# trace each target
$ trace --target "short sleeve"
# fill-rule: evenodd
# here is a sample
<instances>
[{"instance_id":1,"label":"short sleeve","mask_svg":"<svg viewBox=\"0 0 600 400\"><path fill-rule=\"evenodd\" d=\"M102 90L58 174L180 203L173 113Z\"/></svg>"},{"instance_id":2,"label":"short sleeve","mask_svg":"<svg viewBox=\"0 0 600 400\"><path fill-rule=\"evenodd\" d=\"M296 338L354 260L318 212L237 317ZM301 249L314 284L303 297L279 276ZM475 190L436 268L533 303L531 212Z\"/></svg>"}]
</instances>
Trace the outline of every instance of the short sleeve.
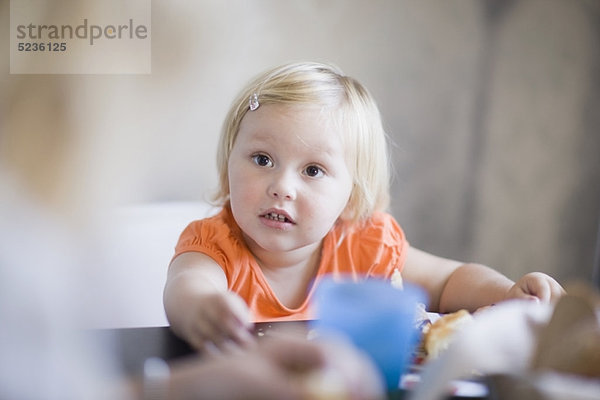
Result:
<instances>
[{"instance_id":1,"label":"short sleeve","mask_svg":"<svg viewBox=\"0 0 600 400\"><path fill-rule=\"evenodd\" d=\"M390 214L382 213L376 213L365 230L360 241L361 251L366 257L370 258L370 262L366 263L371 266L367 272L368 276L385 278L389 279L396 268L401 272L404 267L408 245L404 232L396 221Z\"/></svg>"},{"instance_id":2,"label":"short sleeve","mask_svg":"<svg viewBox=\"0 0 600 400\"><path fill-rule=\"evenodd\" d=\"M330 272L342 274L350 274L356 277L373 277L389 279L396 268L401 272L404 267L408 245L403 231L393 217L386 213L375 213L370 219L349 229L341 227L333 238L335 242L332 259L334 266Z\"/></svg>"},{"instance_id":3,"label":"short sleeve","mask_svg":"<svg viewBox=\"0 0 600 400\"><path fill-rule=\"evenodd\" d=\"M192 222L183 230L175 247L175 252L173 259L182 254L188 252L199 252L207 255L223 268L229 280L231 271L226 267L231 265L231 258L240 254L241 250L235 227L228 222L229 215L225 209L218 214L212 217L201 220L197 220Z\"/></svg>"}]
</instances>

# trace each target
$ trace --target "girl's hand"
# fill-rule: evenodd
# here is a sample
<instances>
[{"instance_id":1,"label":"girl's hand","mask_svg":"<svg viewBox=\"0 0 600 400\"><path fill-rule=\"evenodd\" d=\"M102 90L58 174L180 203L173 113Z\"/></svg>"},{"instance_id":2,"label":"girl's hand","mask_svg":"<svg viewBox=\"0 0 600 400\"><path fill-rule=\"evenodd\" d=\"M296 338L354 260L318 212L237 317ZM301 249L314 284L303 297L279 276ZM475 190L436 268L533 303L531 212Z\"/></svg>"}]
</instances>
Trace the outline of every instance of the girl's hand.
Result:
<instances>
[{"instance_id":1,"label":"girl's hand","mask_svg":"<svg viewBox=\"0 0 600 400\"><path fill-rule=\"evenodd\" d=\"M520 278L508 291L505 299L529 299L537 301L554 303L566 292L558 282L546 274L538 272L532 272L534 273L529 273Z\"/></svg>"},{"instance_id":2,"label":"girl's hand","mask_svg":"<svg viewBox=\"0 0 600 400\"><path fill-rule=\"evenodd\" d=\"M227 291L223 292L215 292L202 295L197 304L186 327L185 337L192 346L198 350L210 353L226 352L253 344L255 340L250 331L252 327L250 312L245 303L238 295L232 292Z\"/></svg>"}]
</instances>

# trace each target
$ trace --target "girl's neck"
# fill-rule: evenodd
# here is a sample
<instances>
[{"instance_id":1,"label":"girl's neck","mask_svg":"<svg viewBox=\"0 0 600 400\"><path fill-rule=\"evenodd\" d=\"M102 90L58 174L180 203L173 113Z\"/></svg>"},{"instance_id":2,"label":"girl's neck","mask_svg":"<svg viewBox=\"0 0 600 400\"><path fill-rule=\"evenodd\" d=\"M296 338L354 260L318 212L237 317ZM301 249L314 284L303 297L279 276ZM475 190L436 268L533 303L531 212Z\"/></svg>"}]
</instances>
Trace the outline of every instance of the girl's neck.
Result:
<instances>
[{"instance_id":1,"label":"girl's neck","mask_svg":"<svg viewBox=\"0 0 600 400\"><path fill-rule=\"evenodd\" d=\"M322 241L313 245L287 252L274 253L252 246L245 237L251 252L254 256L266 279L269 284L281 303L290 308L297 308L303 303L310 288L310 283L313 281L319 267L321 256Z\"/></svg>"},{"instance_id":2,"label":"girl's neck","mask_svg":"<svg viewBox=\"0 0 600 400\"><path fill-rule=\"evenodd\" d=\"M261 250L263 249L250 249L255 258L263 270L276 272L288 269L294 269L300 266L305 266L313 261L318 261L320 253L321 245L320 243L318 244L288 252L277 252L277 253Z\"/></svg>"}]
</instances>

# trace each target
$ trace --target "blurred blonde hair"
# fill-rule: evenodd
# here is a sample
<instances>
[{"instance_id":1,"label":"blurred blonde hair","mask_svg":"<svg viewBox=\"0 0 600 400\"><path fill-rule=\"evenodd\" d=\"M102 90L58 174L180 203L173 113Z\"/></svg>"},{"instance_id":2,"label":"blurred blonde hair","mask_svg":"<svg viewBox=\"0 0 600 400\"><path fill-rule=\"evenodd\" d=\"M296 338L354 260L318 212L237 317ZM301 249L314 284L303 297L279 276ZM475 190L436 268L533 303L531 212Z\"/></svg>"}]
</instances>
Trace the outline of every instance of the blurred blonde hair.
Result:
<instances>
[{"instance_id":1,"label":"blurred blonde hair","mask_svg":"<svg viewBox=\"0 0 600 400\"><path fill-rule=\"evenodd\" d=\"M257 95L260 106L271 104L318 106L327 111L342 134L353 176L353 186L347 207L340 218L348 222L357 222L370 217L373 212L385 210L389 203L389 161L386 137L378 108L373 98L366 88L353 78L347 76L339 69L333 65L309 62L300 62L281 65L265 72L245 87L234 101L225 119L221 134L217 156L217 162L219 177L219 188L213 199L216 205L224 205L229 198L228 161L243 119L249 109L249 100L253 94Z\"/></svg>"}]
</instances>

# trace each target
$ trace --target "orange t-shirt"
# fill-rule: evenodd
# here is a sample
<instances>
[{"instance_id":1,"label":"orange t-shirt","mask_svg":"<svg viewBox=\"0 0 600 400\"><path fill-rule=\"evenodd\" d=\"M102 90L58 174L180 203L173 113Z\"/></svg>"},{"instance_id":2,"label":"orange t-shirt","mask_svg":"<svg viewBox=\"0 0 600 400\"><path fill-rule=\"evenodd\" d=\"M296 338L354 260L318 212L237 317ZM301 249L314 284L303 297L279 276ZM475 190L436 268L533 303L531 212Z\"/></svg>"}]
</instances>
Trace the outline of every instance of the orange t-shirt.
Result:
<instances>
[{"instance_id":1,"label":"orange t-shirt","mask_svg":"<svg viewBox=\"0 0 600 400\"><path fill-rule=\"evenodd\" d=\"M340 277L351 277L355 280L370 277L389 279L395 268L402 270L405 261L408 243L402 230L392 216L386 213L377 212L363 224L343 227L342 224L336 224L323 240L320 263L314 281L304 302L297 308L288 308L280 302L268 283L260 267L245 243L240 229L233 217L229 207L224 207L220 213L212 217L192 222L184 229L175 248L175 257L186 252L201 252L211 257L223 268L228 282L228 289L238 294L245 300L253 315L255 322L282 320L300 320L311 319L310 300L321 277L328 275Z\"/></svg>"}]
</instances>

